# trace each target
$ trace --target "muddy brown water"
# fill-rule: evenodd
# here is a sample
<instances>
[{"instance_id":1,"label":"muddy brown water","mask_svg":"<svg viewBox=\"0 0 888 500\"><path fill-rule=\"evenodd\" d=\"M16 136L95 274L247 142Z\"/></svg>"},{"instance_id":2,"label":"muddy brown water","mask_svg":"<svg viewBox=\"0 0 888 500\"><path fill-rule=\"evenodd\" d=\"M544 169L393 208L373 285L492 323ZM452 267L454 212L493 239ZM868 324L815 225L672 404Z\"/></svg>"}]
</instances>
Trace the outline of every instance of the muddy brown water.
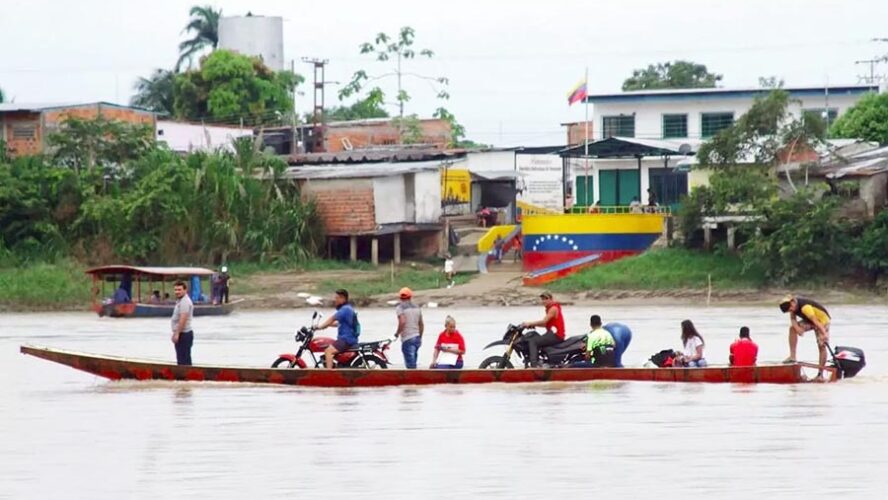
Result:
<instances>
[{"instance_id":1,"label":"muddy brown water","mask_svg":"<svg viewBox=\"0 0 888 500\"><path fill-rule=\"evenodd\" d=\"M591 498L749 498L753 495L780 498L884 498L888 480L888 344L884 306L832 307L834 343L858 346L867 351L868 365L857 378L830 385L691 385L633 382L327 389L205 383L113 382L17 353L19 344L28 343L99 353L173 359L166 320L102 320L86 313L0 315L0 498L232 498L289 497L450 498L454 497L549 498L568 496ZM691 317L707 341L706 356L711 363L723 363L739 325L749 325L766 361L786 356L785 319L774 307L607 307L594 309L608 321L619 320L631 325L635 336L623 361L636 366L660 348L678 346L678 322ZM263 366L294 347L292 331L308 320L309 310L242 311L225 318L196 318L195 362ZM481 348L502 335L506 323L541 317L541 307L428 309L424 312L429 331L419 362L429 364L433 341L447 312L455 316L468 344L467 365L476 366L490 352ZM390 309L365 309L360 312L366 340L387 337L394 329L394 314ZM566 307L568 333L579 333L587 323L591 308ZM804 337L799 356L811 360L817 358L813 338ZM400 351L391 355L400 364Z\"/></svg>"}]
</instances>

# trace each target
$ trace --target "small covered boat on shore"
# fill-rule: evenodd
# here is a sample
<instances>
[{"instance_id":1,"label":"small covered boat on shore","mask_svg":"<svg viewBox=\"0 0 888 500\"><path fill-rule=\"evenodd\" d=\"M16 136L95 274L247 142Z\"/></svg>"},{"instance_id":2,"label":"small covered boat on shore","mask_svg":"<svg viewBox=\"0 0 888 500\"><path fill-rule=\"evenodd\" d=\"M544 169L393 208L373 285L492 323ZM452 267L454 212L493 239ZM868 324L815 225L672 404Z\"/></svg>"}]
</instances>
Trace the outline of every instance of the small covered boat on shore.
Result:
<instances>
[{"instance_id":1,"label":"small covered boat on shore","mask_svg":"<svg viewBox=\"0 0 888 500\"><path fill-rule=\"evenodd\" d=\"M793 384L808 382L803 369L817 369L816 365L803 363L764 365L748 367L668 368L572 368L550 369L464 369L460 370L402 369L292 369L203 365L181 366L168 362L89 354L50 348L24 345L20 349L22 353L65 365L110 380L212 381L321 387L374 387L410 385L509 383L564 382L597 381L601 380L694 383ZM839 377L835 368L826 367L827 382L836 382Z\"/></svg>"},{"instance_id":2,"label":"small covered boat on shore","mask_svg":"<svg viewBox=\"0 0 888 500\"><path fill-rule=\"evenodd\" d=\"M211 269L196 267L146 267L122 265L112 265L88 269L86 273L92 277L92 309L101 317L106 316L119 318L134 317L171 317L175 304L173 289L174 282L180 280L188 283L188 292L194 304L194 316L213 316L229 314L240 301L236 300L226 303L213 296L212 277L217 273ZM109 294L109 287L114 291Z\"/></svg>"}]
</instances>

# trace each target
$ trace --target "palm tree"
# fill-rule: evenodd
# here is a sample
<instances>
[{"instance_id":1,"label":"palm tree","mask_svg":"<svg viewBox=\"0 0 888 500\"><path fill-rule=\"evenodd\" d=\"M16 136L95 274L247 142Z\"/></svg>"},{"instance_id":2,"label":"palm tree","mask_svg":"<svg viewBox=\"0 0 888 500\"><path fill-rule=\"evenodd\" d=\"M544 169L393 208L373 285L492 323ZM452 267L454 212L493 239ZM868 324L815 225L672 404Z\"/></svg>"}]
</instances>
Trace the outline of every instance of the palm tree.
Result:
<instances>
[{"instance_id":1,"label":"palm tree","mask_svg":"<svg viewBox=\"0 0 888 500\"><path fill-rule=\"evenodd\" d=\"M172 70L156 69L149 78L140 77L137 81L134 86L136 93L130 100L131 105L148 109L160 113L170 115L174 115L174 86L175 74Z\"/></svg>"},{"instance_id":2,"label":"palm tree","mask_svg":"<svg viewBox=\"0 0 888 500\"><path fill-rule=\"evenodd\" d=\"M179 44L180 56L176 66L177 72L184 61L188 61L190 65L194 55L208 47L216 48L218 43L218 26L222 11L220 10L214 10L212 6L207 5L205 6L193 6L190 11L190 21L183 30L183 33L187 33L194 32L194 37Z\"/></svg>"}]
</instances>

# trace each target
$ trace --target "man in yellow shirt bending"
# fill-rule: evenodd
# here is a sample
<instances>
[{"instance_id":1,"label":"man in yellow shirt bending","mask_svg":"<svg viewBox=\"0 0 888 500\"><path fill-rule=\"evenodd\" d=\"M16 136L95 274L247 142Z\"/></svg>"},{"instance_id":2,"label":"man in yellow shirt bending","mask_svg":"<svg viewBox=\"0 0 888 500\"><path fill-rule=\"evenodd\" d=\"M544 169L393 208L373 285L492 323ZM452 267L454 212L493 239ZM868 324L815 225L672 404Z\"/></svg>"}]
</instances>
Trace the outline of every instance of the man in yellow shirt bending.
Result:
<instances>
[{"instance_id":1,"label":"man in yellow shirt bending","mask_svg":"<svg viewBox=\"0 0 888 500\"><path fill-rule=\"evenodd\" d=\"M784 363L794 363L797 359L796 352L798 337L811 330L815 331L816 338L819 351L819 363L821 367L825 366L827 357L827 345L829 341L829 333L831 318L825 307L813 300L802 297L788 295L781 301L780 306L781 311L790 314L789 342L790 354ZM823 380L823 370L818 371L818 379Z\"/></svg>"}]
</instances>

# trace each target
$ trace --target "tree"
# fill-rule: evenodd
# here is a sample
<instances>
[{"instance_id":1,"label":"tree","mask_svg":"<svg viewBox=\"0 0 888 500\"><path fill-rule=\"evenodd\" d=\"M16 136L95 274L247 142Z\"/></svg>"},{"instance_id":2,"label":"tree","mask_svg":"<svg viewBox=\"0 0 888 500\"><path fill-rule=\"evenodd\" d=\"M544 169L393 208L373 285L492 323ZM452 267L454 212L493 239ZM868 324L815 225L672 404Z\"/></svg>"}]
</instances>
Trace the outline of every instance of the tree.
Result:
<instances>
[{"instance_id":1,"label":"tree","mask_svg":"<svg viewBox=\"0 0 888 500\"><path fill-rule=\"evenodd\" d=\"M3 91L1 87L0 90L0 103L6 102L5 101L5 96Z\"/></svg>"},{"instance_id":2,"label":"tree","mask_svg":"<svg viewBox=\"0 0 888 500\"><path fill-rule=\"evenodd\" d=\"M883 145L888 143L888 93L867 93L856 104L842 114L833 124L830 131L832 136L843 138L855 138L878 142Z\"/></svg>"},{"instance_id":3,"label":"tree","mask_svg":"<svg viewBox=\"0 0 888 500\"><path fill-rule=\"evenodd\" d=\"M710 73L705 65L681 60L677 60L673 62L659 63L655 65L650 65L646 68L634 70L632 76L625 80L622 87L623 91L640 90L700 88L714 88L723 78L721 74Z\"/></svg>"},{"instance_id":4,"label":"tree","mask_svg":"<svg viewBox=\"0 0 888 500\"><path fill-rule=\"evenodd\" d=\"M226 50L217 50L202 59L200 68L176 75L174 85L174 109L176 118L194 120L211 120L216 122L235 123L242 119L251 125L278 122L294 111L292 93L297 85L303 81L302 77L288 71L275 72L267 67L259 58L242 55Z\"/></svg>"},{"instance_id":5,"label":"tree","mask_svg":"<svg viewBox=\"0 0 888 500\"><path fill-rule=\"evenodd\" d=\"M369 91L365 97L348 106L338 106L331 109L326 115L328 119L335 121L344 121L377 118L384 118L389 117L389 113L384 109L384 93L378 86Z\"/></svg>"},{"instance_id":6,"label":"tree","mask_svg":"<svg viewBox=\"0 0 888 500\"><path fill-rule=\"evenodd\" d=\"M53 148L52 158L60 164L79 172L83 171L91 172L98 166L114 169L139 156L151 148L154 142L154 131L149 125L134 125L115 120L108 120L100 115L93 119L84 119L69 117L64 120L59 130L48 136L48 143Z\"/></svg>"},{"instance_id":7,"label":"tree","mask_svg":"<svg viewBox=\"0 0 888 500\"><path fill-rule=\"evenodd\" d=\"M194 6L189 10L190 20L183 30L183 33L195 33L192 38L179 44L180 55L175 68L177 73L184 61L188 61L189 67L195 55L208 47L215 49L218 44L218 26L222 11L213 9L210 5L204 6Z\"/></svg>"},{"instance_id":8,"label":"tree","mask_svg":"<svg viewBox=\"0 0 888 500\"><path fill-rule=\"evenodd\" d=\"M435 53L428 49L417 50L413 48L415 36L415 30L408 26L401 29L396 37L383 33L378 33L373 41L360 44L360 54L372 54L379 62L395 61L395 65L389 73L371 77L366 71L360 70L355 72L350 82L341 89L339 93L340 100L359 93L368 81L386 78L395 77L397 82L397 90L396 99L399 111L398 116L403 119L405 105L411 98L410 94L404 89L403 80L408 77L429 82L435 90L439 99L449 99L449 93L445 90L450 81L445 77L432 77L406 71L403 66L406 60L414 59L417 55L429 58L433 57Z\"/></svg>"},{"instance_id":9,"label":"tree","mask_svg":"<svg viewBox=\"0 0 888 500\"><path fill-rule=\"evenodd\" d=\"M131 105L140 107L171 116L174 114L174 93L175 73L169 70L157 69L147 78L141 76L134 86L136 93L130 100Z\"/></svg>"}]
</instances>

